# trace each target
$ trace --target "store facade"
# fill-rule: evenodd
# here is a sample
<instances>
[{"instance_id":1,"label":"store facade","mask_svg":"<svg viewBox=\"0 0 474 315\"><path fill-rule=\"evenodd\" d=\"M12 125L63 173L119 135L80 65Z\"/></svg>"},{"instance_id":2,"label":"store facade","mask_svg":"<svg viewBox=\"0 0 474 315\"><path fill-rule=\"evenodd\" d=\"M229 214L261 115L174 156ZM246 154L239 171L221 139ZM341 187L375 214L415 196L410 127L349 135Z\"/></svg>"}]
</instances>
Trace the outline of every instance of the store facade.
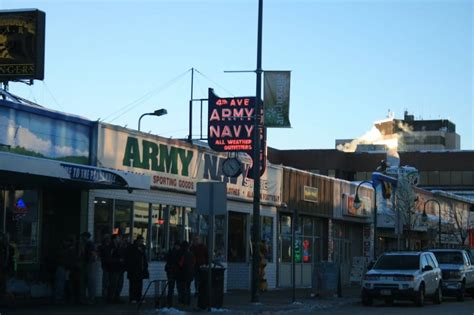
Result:
<instances>
[{"instance_id":1,"label":"store facade","mask_svg":"<svg viewBox=\"0 0 474 315\"><path fill-rule=\"evenodd\" d=\"M217 153L202 145L146 134L112 125L100 123L97 130L97 164L102 166L124 171L150 175L149 190L128 193L110 190L94 190L88 198L89 206L88 226L96 242L100 244L103 234L119 233L132 240L141 234L147 241L147 246L150 259L150 279L166 279L164 268L165 254L173 243L184 240L191 241L195 235L199 235L207 243L207 218L196 213L196 186L198 182L214 180L227 183L227 213L216 217L215 249L214 258L226 267L225 289L250 289L251 264L250 237L253 207L253 181L246 175L251 161L243 154L238 157L244 164L244 172L236 178L228 178L222 172L222 162L227 158L226 154ZM281 188L282 170L280 166L269 165L261 180L261 235L268 247L266 274L269 288L276 287L276 210L281 204ZM100 280L100 269L97 276ZM149 293L153 294L153 287Z\"/></svg>"},{"instance_id":2,"label":"store facade","mask_svg":"<svg viewBox=\"0 0 474 315\"><path fill-rule=\"evenodd\" d=\"M300 287L307 287L312 285L313 266L316 262L328 260L329 255L329 238L328 225L332 216L333 206L333 184L330 178L291 168L283 167L283 189L282 206L278 208L278 219L279 223L278 236L278 287L292 287L292 256L294 251L295 269L295 286ZM295 228L294 238L292 232L293 224Z\"/></svg>"},{"instance_id":3,"label":"store facade","mask_svg":"<svg viewBox=\"0 0 474 315\"><path fill-rule=\"evenodd\" d=\"M0 231L8 234L13 245L16 249L15 266L15 278L23 280L25 290L33 283L43 283L41 295L48 293L54 272L56 252L62 241L71 235L78 237L81 231L87 231L88 195L90 189L121 189L125 191L145 188L144 184L149 180L146 176L92 166L91 151L92 146L91 135L95 123L80 117L49 110L43 107L4 100L0 101Z\"/></svg>"},{"instance_id":4,"label":"store facade","mask_svg":"<svg viewBox=\"0 0 474 315\"><path fill-rule=\"evenodd\" d=\"M334 185L334 208L333 217L331 221L331 231L332 249L331 261L338 263L341 269L341 281L343 285L360 281L362 276L361 270L364 270L368 262L372 259L373 245L373 224L374 198L374 191L370 183L366 185L360 185L358 191L357 188L360 182L350 182L342 180L333 179ZM356 191L358 195L361 203L359 207L355 207L354 203Z\"/></svg>"}]
</instances>

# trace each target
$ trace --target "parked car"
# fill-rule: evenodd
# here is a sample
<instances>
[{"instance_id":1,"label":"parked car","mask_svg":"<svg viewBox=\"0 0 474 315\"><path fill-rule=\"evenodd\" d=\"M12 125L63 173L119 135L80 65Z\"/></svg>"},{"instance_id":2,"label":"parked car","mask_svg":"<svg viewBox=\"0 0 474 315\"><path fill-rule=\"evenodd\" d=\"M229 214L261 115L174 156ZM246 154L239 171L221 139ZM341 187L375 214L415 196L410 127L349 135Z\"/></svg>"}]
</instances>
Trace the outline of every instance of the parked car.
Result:
<instances>
[{"instance_id":1,"label":"parked car","mask_svg":"<svg viewBox=\"0 0 474 315\"><path fill-rule=\"evenodd\" d=\"M423 306L425 302L425 297L432 297L435 304L440 304L442 301L442 279L441 270L433 253L429 252L392 252L381 255L372 268L365 275L362 284L362 291L361 293L362 303L367 306L372 305L374 299L380 299L385 300L385 303L390 304L395 300L413 300L419 306Z\"/></svg>"},{"instance_id":2,"label":"parked car","mask_svg":"<svg viewBox=\"0 0 474 315\"><path fill-rule=\"evenodd\" d=\"M458 249L434 249L430 251L436 256L442 272L443 284L443 295L452 295L456 297L458 301L463 301L466 292L469 292L473 298L474 296L474 267L471 260L470 255L467 251Z\"/></svg>"}]
</instances>

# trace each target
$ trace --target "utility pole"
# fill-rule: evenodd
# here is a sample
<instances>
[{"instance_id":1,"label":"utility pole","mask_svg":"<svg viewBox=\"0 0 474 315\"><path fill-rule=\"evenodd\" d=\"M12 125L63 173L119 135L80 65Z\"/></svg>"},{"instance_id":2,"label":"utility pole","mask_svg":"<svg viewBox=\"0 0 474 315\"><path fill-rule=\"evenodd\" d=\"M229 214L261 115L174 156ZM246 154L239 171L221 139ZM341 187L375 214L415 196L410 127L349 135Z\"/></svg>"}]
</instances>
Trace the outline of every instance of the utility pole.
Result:
<instances>
[{"instance_id":1,"label":"utility pole","mask_svg":"<svg viewBox=\"0 0 474 315\"><path fill-rule=\"evenodd\" d=\"M261 88L262 84L261 80L262 68L262 22L263 0L259 0L258 11L258 27L257 50L256 86L256 97L253 146L253 174L254 184L253 207L253 219L252 242L253 246L252 267L251 300L252 304L259 302L259 296L258 292L259 286L259 271L260 255L259 251L260 237L260 157L260 128L263 128L261 121L261 111L262 107L261 100Z\"/></svg>"}]
</instances>

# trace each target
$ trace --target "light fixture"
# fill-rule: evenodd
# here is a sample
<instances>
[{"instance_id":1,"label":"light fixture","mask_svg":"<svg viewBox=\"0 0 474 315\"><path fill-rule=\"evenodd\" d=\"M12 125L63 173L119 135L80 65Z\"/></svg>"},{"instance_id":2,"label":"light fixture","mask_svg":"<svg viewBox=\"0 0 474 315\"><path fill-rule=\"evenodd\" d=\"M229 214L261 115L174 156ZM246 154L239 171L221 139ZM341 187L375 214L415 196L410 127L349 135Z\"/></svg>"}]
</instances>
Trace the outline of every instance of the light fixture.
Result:
<instances>
[{"instance_id":1,"label":"light fixture","mask_svg":"<svg viewBox=\"0 0 474 315\"><path fill-rule=\"evenodd\" d=\"M163 108L161 109L156 110L153 112L149 113L145 113L141 115L138 121L138 131L140 131L141 120L143 117L148 115L153 116L162 116L167 114L167 110Z\"/></svg>"}]
</instances>

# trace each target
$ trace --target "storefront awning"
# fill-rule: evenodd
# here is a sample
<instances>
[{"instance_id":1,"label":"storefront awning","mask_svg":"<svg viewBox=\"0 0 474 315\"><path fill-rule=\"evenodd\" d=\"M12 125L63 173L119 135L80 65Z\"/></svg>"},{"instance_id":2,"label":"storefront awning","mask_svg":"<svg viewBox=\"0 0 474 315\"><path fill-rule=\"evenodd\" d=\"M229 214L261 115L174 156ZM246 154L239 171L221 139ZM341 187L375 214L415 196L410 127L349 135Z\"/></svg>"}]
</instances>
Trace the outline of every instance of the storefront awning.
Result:
<instances>
[{"instance_id":1,"label":"storefront awning","mask_svg":"<svg viewBox=\"0 0 474 315\"><path fill-rule=\"evenodd\" d=\"M146 175L131 173L122 171L71 163L54 160L39 158L4 152L0 152L0 188L20 188L25 189L29 188L48 187L44 185L69 185L84 189L126 189L130 191L134 189L150 189L150 177Z\"/></svg>"}]
</instances>

